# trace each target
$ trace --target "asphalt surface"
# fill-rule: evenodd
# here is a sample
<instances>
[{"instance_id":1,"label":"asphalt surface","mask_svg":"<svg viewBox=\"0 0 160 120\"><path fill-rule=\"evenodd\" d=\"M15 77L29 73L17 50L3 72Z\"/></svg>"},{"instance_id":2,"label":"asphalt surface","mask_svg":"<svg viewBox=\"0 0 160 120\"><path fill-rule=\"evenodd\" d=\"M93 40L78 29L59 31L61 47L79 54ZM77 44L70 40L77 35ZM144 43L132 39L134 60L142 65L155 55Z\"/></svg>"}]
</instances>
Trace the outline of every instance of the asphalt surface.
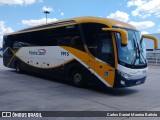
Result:
<instances>
[{"instance_id":1,"label":"asphalt surface","mask_svg":"<svg viewBox=\"0 0 160 120\"><path fill-rule=\"evenodd\" d=\"M48 78L40 76L28 74L19 74L15 72L15 70L7 68L3 66L2 60L0 57L0 111L160 111L160 67L150 66L147 79L145 84L133 87L120 89L108 89L102 90L96 87L92 86L88 86L88 88L77 88L73 86L69 83L62 80L52 79L54 78ZM47 118L47 119L55 119L62 120L66 119L70 120L77 119L75 120L83 119L87 120L89 119L102 120L100 119L106 120L110 119L119 120L136 120L134 119L143 120L148 120L152 119L156 120L160 119L160 118L145 118L141 117L137 118L133 117L109 118L83 118L64 118L61 117L57 118ZM46 120L46 118L40 118L42 119ZM22 119L21 117L16 119Z\"/></svg>"}]
</instances>

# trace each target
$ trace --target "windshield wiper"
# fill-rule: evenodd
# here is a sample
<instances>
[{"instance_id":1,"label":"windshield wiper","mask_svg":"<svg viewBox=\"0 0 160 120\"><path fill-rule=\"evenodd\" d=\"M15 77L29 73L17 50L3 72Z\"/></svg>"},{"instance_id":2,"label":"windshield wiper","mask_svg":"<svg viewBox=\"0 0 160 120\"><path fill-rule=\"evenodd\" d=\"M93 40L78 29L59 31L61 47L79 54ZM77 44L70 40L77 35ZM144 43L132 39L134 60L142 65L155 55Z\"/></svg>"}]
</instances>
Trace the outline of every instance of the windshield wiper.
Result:
<instances>
[{"instance_id":1,"label":"windshield wiper","mask_svg":"<svg viewBox=\"0 0 160 120\"><path fill-rule=\"evenodd\" d=\"M134 51L135 53L132 60L131 64L134 65L135 65L136 61L137 60L139 51L138 44L135 43L137 43L135 39L136 38L133 38L134 42L134 47L135 47Z\"/></svg>"},{"instance_id":2,"label":"windshield wiper","mask_svg":"<svg viewBox=\"0 0 160 120\"><path fill-rule=\"evenodd\" d=\"M142 64L146 64L146 60L143 54L143 50L142 50L140 45L141 43L139 45L137 38L135 34L135 38L133 38L134 41L135 53L132 60L131 64L134 65L136 65L137 60L139 60L139 64L142 63ZM142 38L141 37L141 39L142 39Z\"/></svg>"},{"instance_id":3,"label":"windshield wiper","mask_svg":"<svg viewBox=\"0 0 160 120\"><path fill-rule=\"evenodd\" d=\"M143 50L141 48L139 52L140 54L140 58L142 58L143 63L146 64L147 62L143 54Z\"/></svg>"},{"instance_id":4,"label":"windshield wiper","mask_svg":"<svg viewBox=\"0 0 160 120\"><path fill-rule=\"evenodd\" d=\"M137 45L135 47L135 54L131 64L136 65L137 60L139 60L139 65L141 61L142 64L146 64L146 61L144 56L143 53L142 49L140 49L140 47L137 42Z\"/></svg>"}]
</instances>

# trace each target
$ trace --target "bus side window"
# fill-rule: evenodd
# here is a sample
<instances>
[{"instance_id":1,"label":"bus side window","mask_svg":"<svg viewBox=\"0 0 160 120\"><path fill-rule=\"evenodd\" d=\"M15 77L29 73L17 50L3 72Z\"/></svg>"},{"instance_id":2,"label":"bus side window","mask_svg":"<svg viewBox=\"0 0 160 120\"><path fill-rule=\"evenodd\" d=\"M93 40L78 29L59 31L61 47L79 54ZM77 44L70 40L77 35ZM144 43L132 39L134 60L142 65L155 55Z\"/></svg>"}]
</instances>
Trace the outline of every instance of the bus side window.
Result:
<instances>
[{"instance_id":1,"label":"bus side window","mask_svg":"<svg viewBox=\"0 0 160 120\"><path fill-rule=\"evenodd\" d=\"M101 53L111 54L112 53L110 40L104 39L102 39L102 46Z\"/></svg>"},{"instance_id":2,"label":"bus side window","mask_svg":"<svg viewBox=\"0 0 160 120\"><path fill-rule=\"evenodd\" d=\"M84 24L86 23L82 24L82 26L84 34L86 44L90 53L97 58L109 64L114 66L114 55L112 39L111 32L107 31L103 31L102 28L108 27L102 24L94 23L92 23L88 24L90 23Z\"/></svg>"},{"instance_id":3,"label":"bus side window","mask_svg":"<svg viewBox=\"0 0 160 120\"><path fill-rule=\"evenodd\" d=\"M15 41L13 45L13 49L17 50L18 49L22 47L26 47L31 45L30 44L23 42Z\"/></svg>"},{"instance_id":4,"label":"bus side window","mask_svg":"<svg viewBox=\"0 0 160 120\"><path fill-rule=\"evenodd\" d=\"M69 39L65 37L63 38L58 38L57 41L58 46L69 46L70 44Z\"/></svg>"},{"instance_id":5,"label":"bus side window","mask_svg":"<svg viewBox=\"0 0 160 120\"><path fill-rule=\"evenodd\" d=\"M75 26L70 26L66 27L56 28L53 33L55 34L53 35L54 37L57 41L57 45L60 46L66 46L76 48L76 49L84 51L84 48L82 40L80 36L80 32L78 26L79 25L73 25Z\"/></svg>"},{"instance_id":6,"label":"bus side window","mask_svg":"<svg viewBox=\"0 0 160 120\"><path fill-rule=\"evenodd\" d=\"M20 42L16 41L13 43L13 49L18 49L23 46L22 45Z\"/></svg>"},{"instance_id":7,"label":"bus side window","mask_svg":"<svg viewBox=\"0 0 160 120\"><path fill-rule=\"evenodd\" d=\"M50 45L57 46L57 41L58 40L54 39L50 42L53 44Z\"/></svg>"},{"instance_id":8,"label":"bus side window","mask_svg":"<svg viewBox=\"0 0 160 120\"><path fill-rule=\"evenodd\" d=\"M113 53L114 55L112 47L113 46L111 42L111 39L109 38L105 38L107 39L102 39L102 42L101 51L100 51L102 56L101 56L103 60L109 62L113 61L112 58L113 60L113 55L112 57Z\"/></svg>"}]
</instances>

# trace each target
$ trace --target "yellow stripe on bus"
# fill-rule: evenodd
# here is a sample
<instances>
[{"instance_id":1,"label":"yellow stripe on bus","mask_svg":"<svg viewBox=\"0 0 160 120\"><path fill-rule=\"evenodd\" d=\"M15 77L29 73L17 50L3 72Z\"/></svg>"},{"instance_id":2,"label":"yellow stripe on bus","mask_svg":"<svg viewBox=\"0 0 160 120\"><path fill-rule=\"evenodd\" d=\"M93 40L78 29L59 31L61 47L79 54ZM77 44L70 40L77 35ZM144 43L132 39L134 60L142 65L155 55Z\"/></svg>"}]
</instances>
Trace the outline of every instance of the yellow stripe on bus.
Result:
<instances>
[{"instance_id":1,"label":"yellow stripe on bus","mask_svg":"<svg viewBox=\"0 0 160 120\"><path fill-rule=\"evenodd\" d=\"M14 51L9 47L7 48L10 49L13 54L13 56L9 61L7 65L8 67L12 61L15 57L16 55Z\"/></svg>"},{"instance_id":2,"label":"yellow stripe on bus","mask_svg":"<svg viewBox=\"0 0 160 120\"><path fill-rule=\"evenodd\" d=\"M82 62L88 66L87 70L88 69L92 69L92 71L93 71L97 74L104 80L112 87L113 87L114 83L115 73L115 68L114 68L103 62L101 62L98 60L92 57L86 53L76 49L70 47L60 46L64 49L68 51L78 58L79 60L80 58L80 62ZM109 73L107 74L109 75L105 75L105 72Z\"/></svg>"}]
</instances>

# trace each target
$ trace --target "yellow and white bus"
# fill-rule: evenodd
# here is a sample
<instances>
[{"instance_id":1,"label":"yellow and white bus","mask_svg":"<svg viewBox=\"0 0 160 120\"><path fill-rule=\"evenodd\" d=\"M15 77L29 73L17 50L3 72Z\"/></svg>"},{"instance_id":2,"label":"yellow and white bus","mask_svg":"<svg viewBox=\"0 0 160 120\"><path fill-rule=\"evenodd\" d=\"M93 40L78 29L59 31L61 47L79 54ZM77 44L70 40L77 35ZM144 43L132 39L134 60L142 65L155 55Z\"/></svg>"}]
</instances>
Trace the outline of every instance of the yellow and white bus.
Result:
<instances>
[{"instance_id":1,"label":"yellow and white bus","mask_svg":"<svg viewBox=\"0 0 160 120\"><path fill-rule=\"evenodd\" d=\"M3 41L3 56L4 66L11 68L15 68L17 72L26 71L34 72L51 76L65 79L72 80L75 86L81 87L88 83L101 82L107 86L112 88L116 88L127 87L137 85L144 83L147 75L147 67L146 50L143 38L148 38L154 41L154 49L158 49L158 41L155 37L151 36L143 35L133 26L123 22L111 19L102 18L94 17L81 17L60 21L59 21L22 30L4 36Z\"/></svg>"}]
</instances>

